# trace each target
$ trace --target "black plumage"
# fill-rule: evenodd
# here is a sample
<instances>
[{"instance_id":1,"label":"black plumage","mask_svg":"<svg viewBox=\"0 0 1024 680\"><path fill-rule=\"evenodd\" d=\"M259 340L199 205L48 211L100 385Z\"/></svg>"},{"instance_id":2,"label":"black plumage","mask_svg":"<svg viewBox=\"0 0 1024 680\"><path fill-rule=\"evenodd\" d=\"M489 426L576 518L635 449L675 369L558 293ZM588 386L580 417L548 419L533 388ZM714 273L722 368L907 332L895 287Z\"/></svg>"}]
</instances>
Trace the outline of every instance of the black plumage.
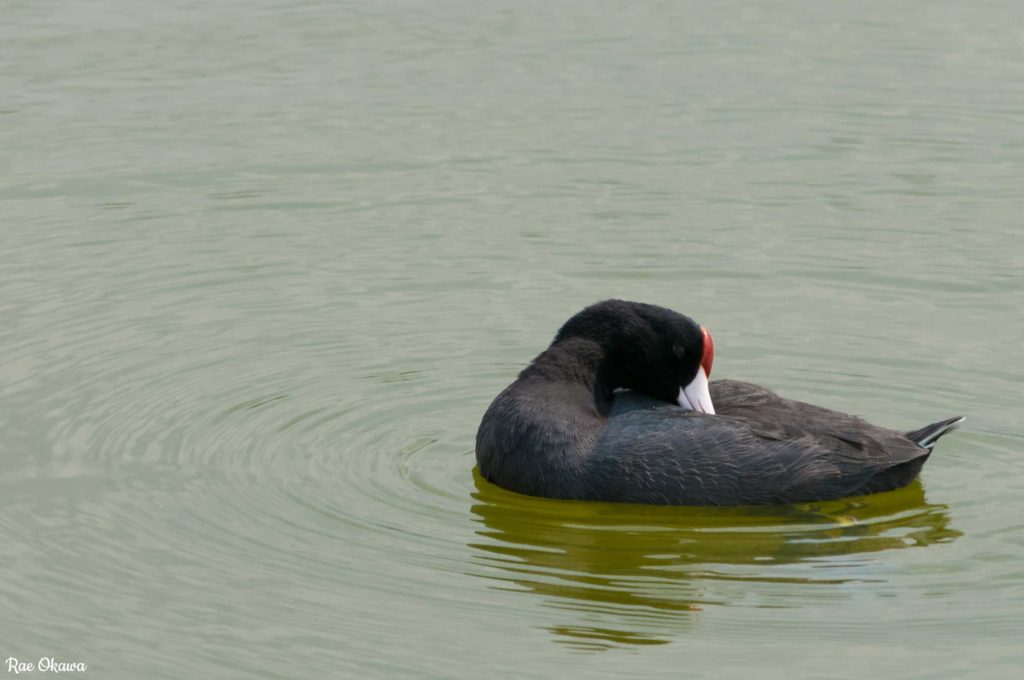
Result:
<instances>
[{"instance_id":1,"label":"black plumage","mask_svg":"<svg viewBox=\"0 0 1024 680\"><path fill-rule=\"evenodd\" d=\"M952 418L906 434L874 426L855 416L784 398L756 385L729 379L709 384L716 415L685 410L672 403L680 385L686 385L701 368L702 328L689 318L658 306L607 300L587 308L568 321L548 348L490 405L478 429L476 450L479 469L486 479L510 490L541 497L678 505L741 505L803 502L884 491L904 486L916 477L938 437L956 427L962 419Z\"/></svg>"}]
</instances>

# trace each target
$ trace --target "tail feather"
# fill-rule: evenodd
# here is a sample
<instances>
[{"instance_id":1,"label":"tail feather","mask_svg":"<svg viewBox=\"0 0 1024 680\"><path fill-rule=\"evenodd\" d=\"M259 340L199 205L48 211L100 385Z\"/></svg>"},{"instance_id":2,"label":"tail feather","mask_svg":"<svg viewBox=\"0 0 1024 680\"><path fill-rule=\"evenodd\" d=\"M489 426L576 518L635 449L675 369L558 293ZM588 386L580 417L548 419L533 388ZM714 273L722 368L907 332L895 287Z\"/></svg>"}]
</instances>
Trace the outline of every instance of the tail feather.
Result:
<instances>
[{"instance_id":1,"label":"tail feather","mask_svg":"<svg viewBox=\"0 0 1024 680\"><path fill-rule=\"evenodd\" d=\"M931 451L939 438L957 428L966 419L961 416L952 418L934 423L913 431L906 433L906 437L920 446Z\"/></svg>"}]
</instances>

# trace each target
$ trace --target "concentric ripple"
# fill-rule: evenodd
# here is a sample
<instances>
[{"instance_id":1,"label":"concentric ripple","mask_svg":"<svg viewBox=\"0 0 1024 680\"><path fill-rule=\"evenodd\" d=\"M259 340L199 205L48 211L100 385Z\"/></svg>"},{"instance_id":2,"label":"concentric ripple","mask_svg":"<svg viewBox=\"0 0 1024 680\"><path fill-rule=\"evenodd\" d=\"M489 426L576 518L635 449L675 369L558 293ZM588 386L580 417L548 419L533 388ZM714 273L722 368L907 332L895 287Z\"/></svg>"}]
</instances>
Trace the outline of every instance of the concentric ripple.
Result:
<instances>
[{"instance_id":1,"label":"concentric ripple","mask_svg":"<svg viewBox=\"0 0 1024 680\"><path fill-rule=\"evenodd\" d=\"M705 3L698 13L685 3L536 3L509 8L488 3L112 2L54 11L53 2L6 3L0 29L6 66L0 75L0 579L0 658L84 661L92 678L265 678L580 677L864 677L1009 677L1019 669L1024 573L1020 339L1024 334L1020 181L1024 162L1018 3L872 8L831 3ZM474 478L474 433L486 406L576 310L605 296L644 300L687 311L715 333L716 376L755 380L790 396L861 414L885 426L909 428L961 413L965 427L942 441L915 485L891 494L785 508L715 510L550 502L513 495Z\"/></svg>"},{"instance_id":2,"label":"concentric ripple","mask_svg":"<svg viewBox=\"0 0 1024 680\"><path fill-rule=\"evenodd\" d=\"M15 455L2 477L5 511L0 522L11 559L0 570L0 597L20 618L9 638L22 654L79 654L104 670L175 678L181 671L288 677L294 657L321 650L310 666L321 671L401 673L413 663L409 655L369 662L382 647L403 649L442 674L452 631L429 621L447 620L469 644L535 631L556 650L652 649L702 635L766 643L779 634L798 636L837 607L873 611L877 598L899 597L915 603L890 614L915 635L952 636L927 603L962 604L964 580L982 568L988 579L970 597L994 599L1021 581L1008 540L1020 527L1002 507L1017 500L1002 480L1018 469L1019 436L1005 433L993 413L975 413L964 430L943 441L918 483L890 494L784 508L690 509L559 502L523 497L491 486L474 475L473 434L486 404L518 371L559 320L552 310L541 319L505 313L467 315L438 301L438 291L451 286L443 277L429 291L391 290L391 273L375 279L372 243L365 259L320 263L327 273L339 266L368 284L356 297L321 298L309 292L330 282L289 267L272 240L254 242L243 258L222 239L186 229L165 234L188 252L215 252L217 262L191 260L179 271L160 267L130 237L95 254L111 261L117 277L97 278L88 259L25 288L16 313L21 326L5 331L5 446ZM781 351L770 333L754 342L721 323L719 372L762 380L789 395L852 410L862 407L886 424L913 427L952 413L937 386L956 381L957 368L897 358L896 341L880 333L809 348L793 341ZM980 631L997 639L1013 630L1014 616L994 607L974 617ZM868 613L832 625L847 640L870 640L874 629ZM22 242L25 259L63 258L59 240ZM988 404L1010 402L1014 375L985 382ZM779 324L808 334L809 322L780 313ZM885 348L885 355L835 353L869 344ZM313 257L314 245L298 241L287 258ZM274 651L253 655L254 640ZM474 276L454 268L451 281ZM779 356L801 368L792 374ZM896 403L900 414L878 413ZM514 661L497 653L492 664Z\"/></svg>"}]
</instances>

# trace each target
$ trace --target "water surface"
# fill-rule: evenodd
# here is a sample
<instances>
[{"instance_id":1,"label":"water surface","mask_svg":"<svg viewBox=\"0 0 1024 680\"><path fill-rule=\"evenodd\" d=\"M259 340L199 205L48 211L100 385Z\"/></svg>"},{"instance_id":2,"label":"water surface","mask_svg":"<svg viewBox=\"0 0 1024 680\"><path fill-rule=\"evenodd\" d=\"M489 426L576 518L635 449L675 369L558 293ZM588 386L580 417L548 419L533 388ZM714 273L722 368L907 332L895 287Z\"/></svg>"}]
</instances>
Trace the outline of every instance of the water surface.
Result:
<instances>
[{"instance_id":1,"label":"water surface","mask_svg":"<svg viewBox=\"0 0 1024 680\"><path fill-rule=\"evenodd\" d=\"M8 2L0 28L0 460L0 656L87 662L87 676L104 678L523 677L1010 677L1024 661L1024 496L1021 491L1024 304L1022 6L1005 3L560 3ZM782 508L680 509L554 502L515 496L473 477L473 435L485 407L578 308L610 295L664 304L694 316L716 336L716 376L742 378L902 429L963 413L964 429L942 441L918 483L891 494Z\"/></svg>"}]
</instances>

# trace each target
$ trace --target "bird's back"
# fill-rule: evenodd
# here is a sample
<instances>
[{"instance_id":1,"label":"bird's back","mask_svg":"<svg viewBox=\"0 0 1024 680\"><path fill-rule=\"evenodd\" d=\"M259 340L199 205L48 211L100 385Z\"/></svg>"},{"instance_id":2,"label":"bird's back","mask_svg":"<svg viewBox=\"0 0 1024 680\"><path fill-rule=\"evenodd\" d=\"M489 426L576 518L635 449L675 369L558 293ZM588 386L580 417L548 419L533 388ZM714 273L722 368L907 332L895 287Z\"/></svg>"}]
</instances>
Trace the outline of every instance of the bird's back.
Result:
<instances>
[{"instance_id":1,"label":"bird's back","mask_svg":"<svg viewBox=\"0 0 1024 680\"><path fill-rule=\"evenodd\" d=\"M712 416L690 412L638 395L621 392L591 456L592 477L600 481L600 493L607 500L648 503L699 505L737 505L800 502L882 491L910 483L930 453L897 432L874 426L859 418L801 402L783 399L770 391L749 383L725 380L711 383L711 391L718 415Z\"/></svg>"}]
</instances>

